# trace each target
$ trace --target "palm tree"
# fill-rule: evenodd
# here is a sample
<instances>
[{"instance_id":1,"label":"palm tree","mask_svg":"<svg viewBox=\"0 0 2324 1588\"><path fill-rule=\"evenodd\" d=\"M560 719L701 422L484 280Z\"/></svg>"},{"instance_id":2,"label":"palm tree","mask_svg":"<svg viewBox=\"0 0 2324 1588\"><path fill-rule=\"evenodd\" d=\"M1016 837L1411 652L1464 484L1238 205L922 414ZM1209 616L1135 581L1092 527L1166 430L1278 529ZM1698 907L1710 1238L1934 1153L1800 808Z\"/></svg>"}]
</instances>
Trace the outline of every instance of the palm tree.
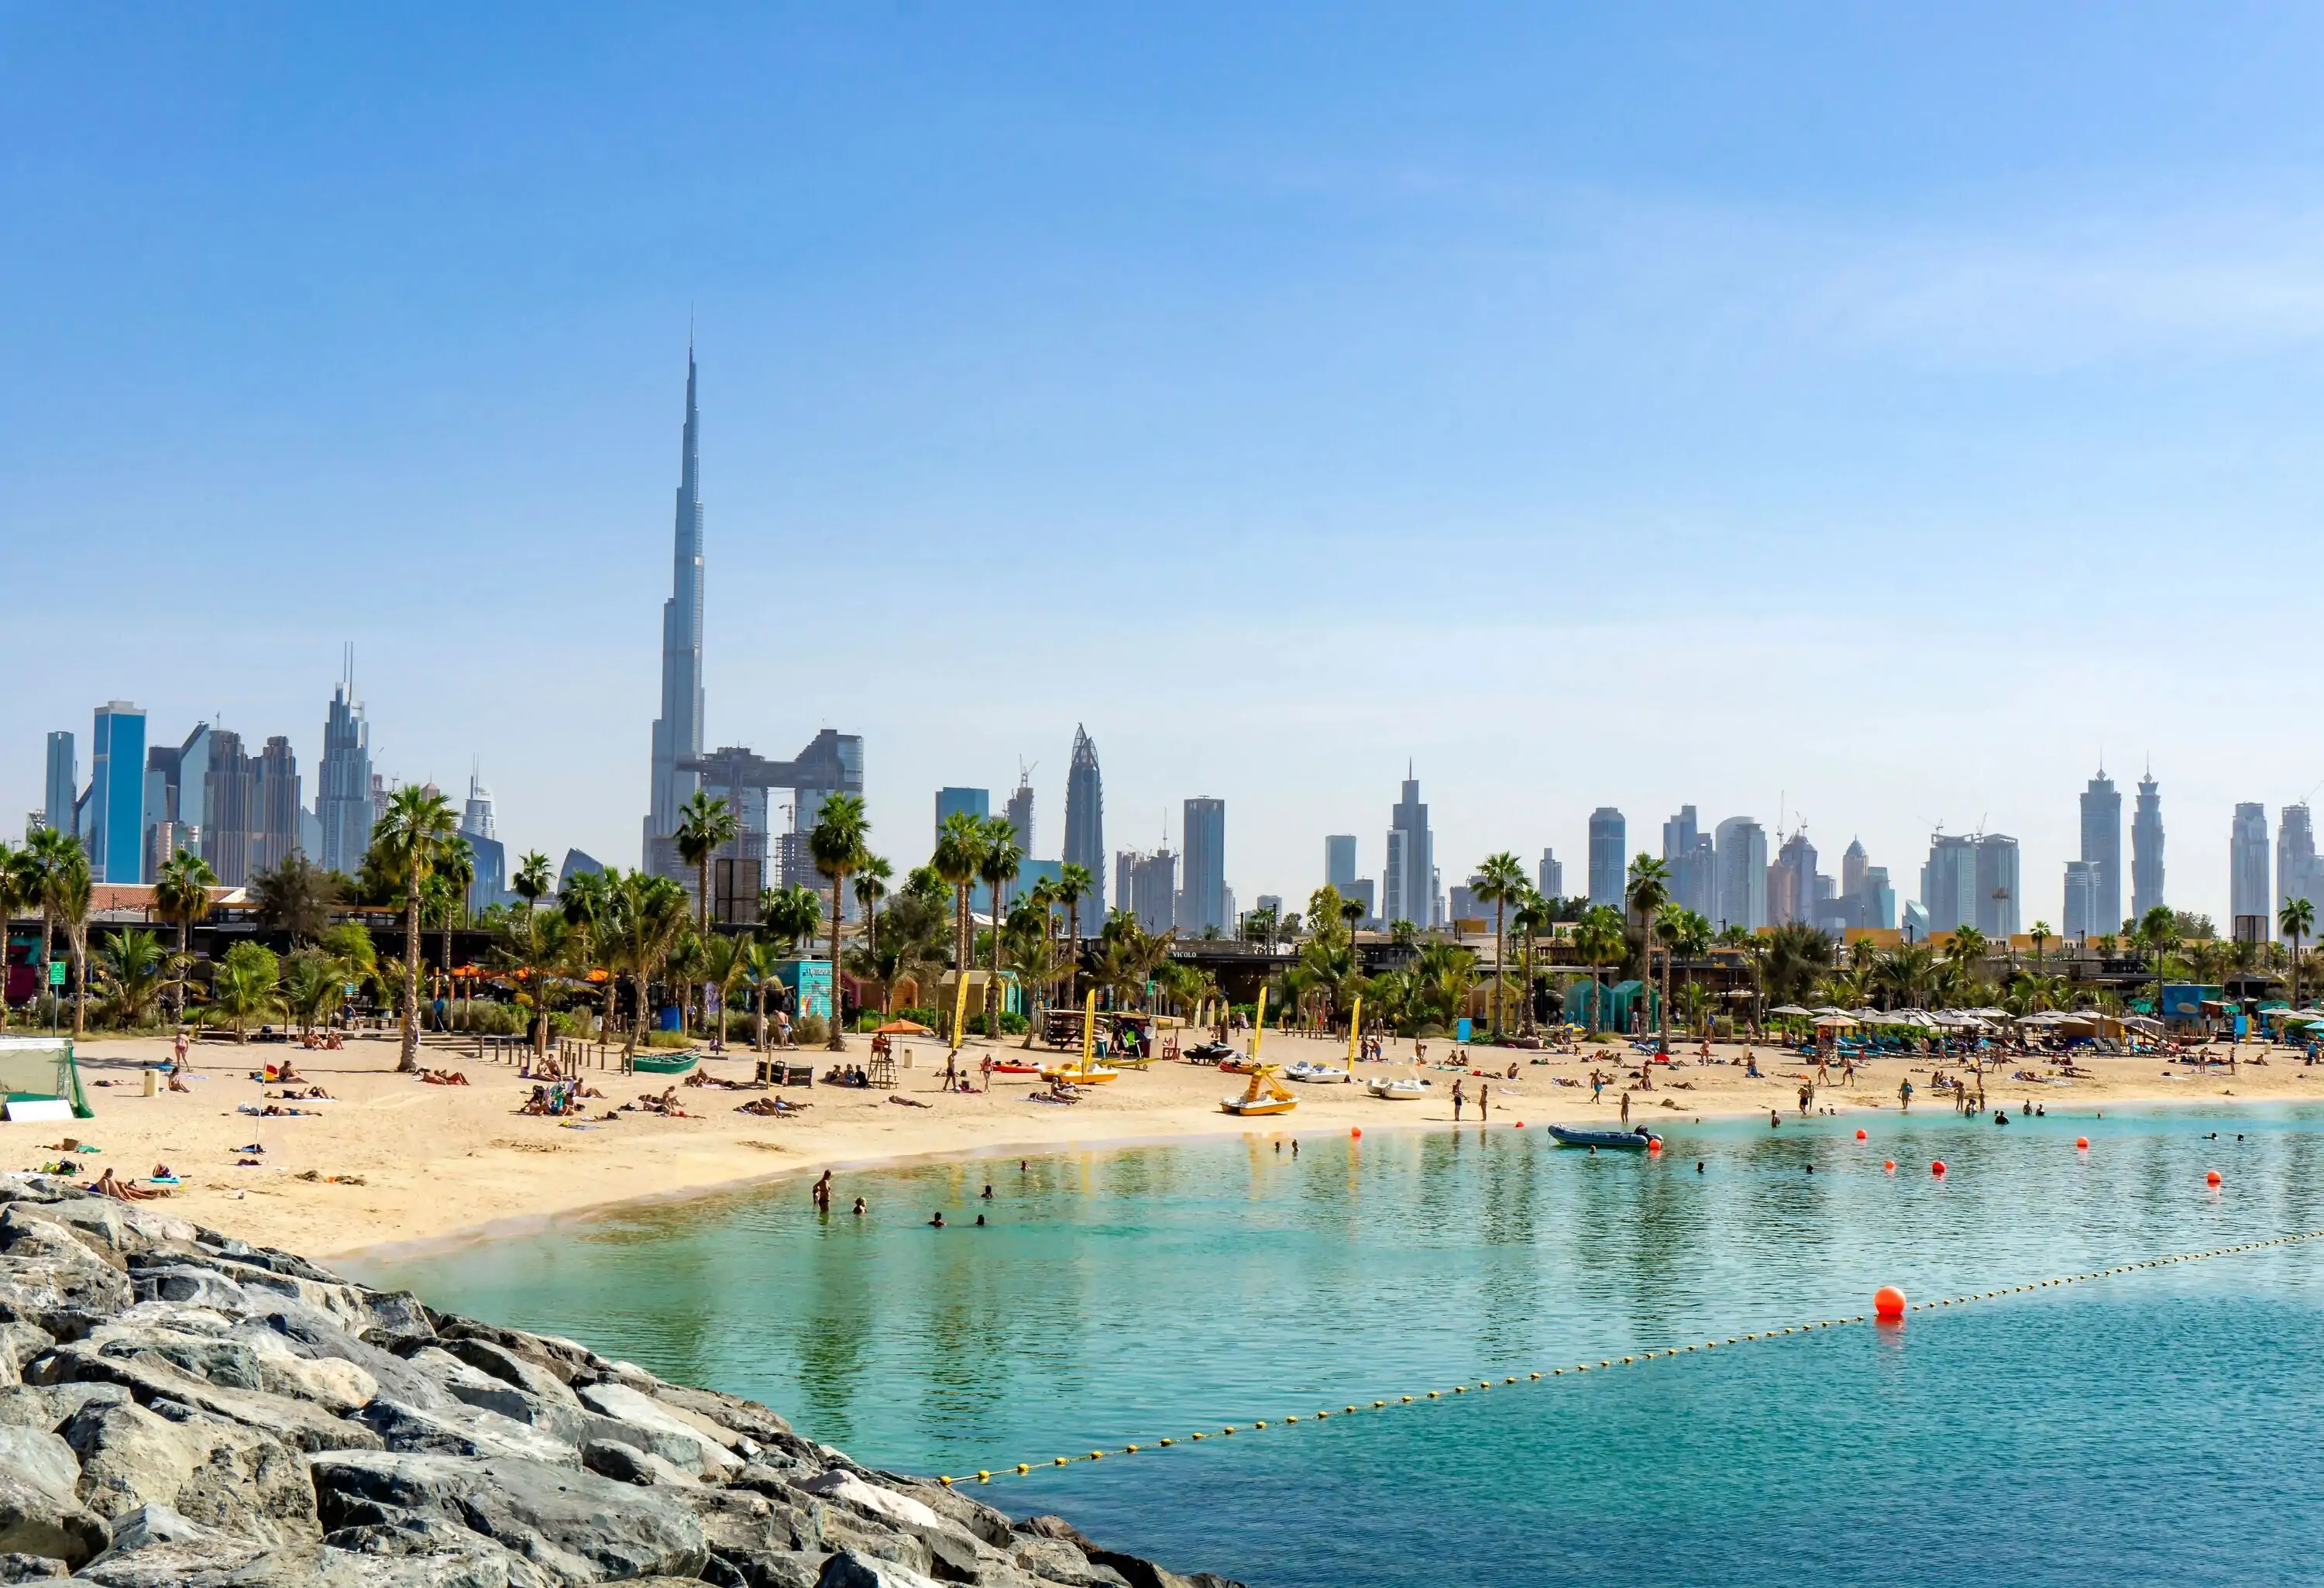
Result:
<instances>
[{"instance_id":1,"label":"palm tree","mask_svg":"<svg viewBox=\"0 0 2324 1588\"><path fill-rule=\"evenodd\" d=\"M43 906L66 930L71 964L74 992L73 1033L77 1039L84 1034L88 983L88 927L93 898L93 878L88 860L77 843L44 876Z\"/></svg>"},{"instance_id":2,"label":"palm tree","mask_svg":"<svg viewBox=\"0 0 2324 1588\"><path fill-rule=\"evenodd\" d=\"M674 839L680 858L696 871L696 932L706 939L710 933L708 873L715 851L734 840L740 830L739 819L724 799L713 797L699 789L681 806ZM704 989L704 1001L706 1005L708 992Z\"/></svg>"},{"instance_id":3,"label":"palm tree","mask_svg":"<svg viewBox=\"0 0 2324 1588\"><path fill-rule=\"evenodd\" d=\"M1673 958L1682 955L1692 959L1698 958L1709 949L1711 931L1707 917L1674 902L1665 904L1655 914L1655 930L1664 946L1662 993L1666 1009L1672 998L1670 982ZM1695 986L1691 971L1688 986Z\"/></svg>"},{"instance_id":4,"label":"palm tree","mask_svg":"<svg viewBox=\"0 0 2324 1588\"><path fill-rule=\"evenodd\" d=\"M1643 852L1637 855L1629 866L1626 890L1627 903L1641 925L1643 962L1651 976L1655 939L1654 917L1669 900L1670 873L1665 863ZM1667 1007L1658 1010L1659 1045L1667 1052ZM1664 999L1666 1003L1666 975Z\"/></svg>"},{"instance_id":5,"label":"palm tree","mask_svg":"<svg viewBox=\"0 0 2324 1588\"><path fill-rule=\"evenodd\" d=\"M448 992L454 990L452 955L452 934L456 925L464 927L468 921L470 892L475 880L475 852L465 836L455 836L450 839L429 880L436 924L440 928L442 950L441 973Z\"/></svg>"},{"instance_id":6,"label":"palm tree","mask_svg":"<svg viewBox=\"0 0 2324 1588\"><path fill-rule=\"evenodd\" d=\"M2279 931L2291 939L2290 976L2290 1002L2295 1011L2299 1006L2300 947L2302 937L2313 935L2314 912L2311 901L2305 897L2296 898L2286 896L2278 914Z\"/></svg>"},{"instance_id":7,"label":"palm tree","mask_svg":"<svg viewBox=\"0 0 2324 1588\"><path fill-rule=\"evenodd\" d=\"M688 927L688 901L682 888L671 879L633 871L616 874L609 886L610 921L608 925L613 957L620 969L630 974L636 1001L635 1018L629 1029L624 1051L630 1055L645 1043L650 1011L650 989Z\"/></svg>"},{"instance_id":8,"label":"palm tree","mask_svg":"<svg viewBox=\"0 0 2324 1588\"><path fill-rule=\"evenodd\" d=\"M778 968L780 956L774 945L752 934L745 934L742 940L742 973L752 992L756 1027L754 1046L761 1052L767 1051L769 1032L766 1004L770 987L780 984Z\"/></svg>"},{"instance_id":9,"label":"palm tree","mask_svg":"<svg viewBox=\"0 0 2324 1588\"><path fill-rule=\"evenodd\" d=\"M1067 862L1061 868L1055 890L1056 900L1067 911L1068 969L1067 1002L1071 1002L1079 998L1078 980L1081 955L1081 941L1078 926L1080 904L1084 899L1093 895L1096 886L1095 879L1085 866Z\"/></svg>"},{"instance_id":10,"label":"palm tree","mask_svg":"<svg viewBox=\"0 0 2324 1588\"><path fill-rule=\"evenodd\" d=\"M938 829L930 864L938 876L954 889L955 931L954 969L964 978L971 965L970 891L982 863L987 830L982 820L965 811L956 811L948 816ZM959 1033L951 1033L951 1039L957 1045Z\"/></svg>"},{"instance_id":11,"label":"palm tree","mask_svg":"<svg viewBox=\"0 0 2324 1588\"><path fill-rule=\"evenodd\" d=\"M550 864L546 855L537 851L529 851L522 857L511 884L513 891L530 906L537 906L540 899L554 891Z\"/></svg>"},{"instance_id":12,"label":"palm tree","mask_svg":"<svg viewBox=\"0 0 2324 1588\"><path fill-rule=\"evenodd\" d=\"M822 905L819 894L800 883L762 892L760 924L780 944L780 957L796 957L813 937L822 922Z\"/></svg>"},{"instance_id":13,"label":"palm tree","mask_svg":"<svg viewBox=\"0 0 2324 1588\"><path fill-rule=\"evenodd\" d=\"M864 913L866 943L877 948L879 905L887 896L893 872L891 861L882 856L867 854L853 885L853 891L859 907Z\"/></svg>"},{"instance_id":14,"label":"palm tree","mask_svg":"<svg viewBox=\"0 0 2324 1588\"><path fill-rule=\"evenodd\" d=\"M861 866L868 856L867 842L869 827L861 795L833 793L825 796L808 839L808 849L818 872L831 880L831 1015L828 1048L835 1052L845 1051L843 1032L843 992L840 977L840 944L843 913L843 890L846 877Z\"/></svg>"},{"instance_id":15,"label":"palm tree","mask_svg":"<svg viewBox=\"0 0 2324 1588\"><path fill-rule=\"evenodd\" d=\"M32 901L23 853L0 840L0 942L5 942L6 926L21 909ZM0 1032L6 1031L8 1013L5 985L6 974L4 953L0 953Z\"/></svg>"},{"instance_id":16,"label":"palm tree","mask_svg":"<svg viewBox=\"0 0 2324 1588\"><path fill-rule=\"evenodd\" d=\"M2156 982L2154 1016L2159 1020L2163 1017L2163 985L2169 952L2179 946L2180 936L2176 916L2167 906L2157 905L2150 908L2139 920L2135 932L2136 938L2153 953Z\"/></svg>"},{"instance_id":17,"label":"palm tree","mask_svg":"<svg viewBox=\"0 0 2324 1588\"><path fill-rule=\"evenodd\" d=\"M728 1012L733 990L744 980L749 969L748 950L754 946L748 935L737 937L720 935L704 941L704 970L706 988L716 989L719 999L715 1039L717 1048L724 1050Z\"/></svg>"},{"instance_id":18,"label":"palm tree","mask_svg":"<svg viewBox=\"0 0 2324 1588\"><path fill-rule=\"evenodd\" d=\"M402 1008L401 1020L399 1073L417 1073L420 941L420 917L425 882L447 860L456 839L456 824L447 800L425 786L405 785L390 794L383 817L373 830L368 860L376 858L381 874L395 878L404 895L404 937Z\"/></svg>"},{"instance_id":19,"label":"palm tree","mask_svg":"<svg viewBox=\"0 0 2324 1588\"><path fill-rule=\"evenodd\" d=\"M131 1029L143 1024L159 1002L171 957L161 947L156 935L149 930L132 929L118 934L97 953L97 967L106 986L106 1013L115 1024Z\"/></svg>"},{"instance_id":20,"label":"palm tree","mask_svg":"<svg viewBox=\"0 0 2324 1588\"><path fill-rule=\"evenodd\" d=\"M215 872L205 861L181 848L160 868L155 883L155 905L158 911L177 927L176 988L175 1006L181 1020L185 1010L185 974L191 962L190 928L207 917L212 906L208 890L218 882Z\"/></svg>"},{"instance_id":21,"label":"palm tree","mask_svg":"<svg viewBox=\"0 0 2324 1588\"><path fill-rule=\"evenodd\" d=\"M260 923L286 931L296 945L318 937L329 923L330 911L339 903L340 879L309 862L302 853L291 852L274 868L259 872L249 879L249 896Z\"/></svg>"},{"instance_id":22,"label":"palm tree","mask_svg":"<svg viewBox=\"0 0 2324 1588\"><path fill-rule=\"evenodd\" d=\"M1554 907L1535 889L1528 888L1511 918L1510 925L1519 933L1523 945L1521 958L1523 976L1521 1034L1531 1036L1536 1029L1534 976L1536 946L1541 935L1554 925ZM1360 913L1361 905L1350 900L1351 906Z\"/></svg>"},{"instance_id":23,"label":"palm tree","mask_svg":"<svg viewBox=\"0 0 2324 1588\"><path fill-rule=\"evenodd\" d=\"M1020 869L1024 856L1012 825L1004 818L993 818L986 824L984 845L978 869L979 879L987 885L989 908L993 923L991 974L985 991L985 1027L988 1037L998 1039L1001 947L1002 890L1012 884Z\"/></svg>"},{"instance_id":24,"label":"palm tree","mask_svg":"<svg viewBox=\"0 0 2324 1588\"><path fill-rule=\"evenodd\" d=\"M559 912L573 935L568 945L568 963L586 978L601 969L605 974L600 993L599 1040L611 1042L615 1002L615 970L611 951L613 909L610 882L603 872L581 872L564 881L558 891Z\"/></svg>"},{"instance_id":25,"label":"palm tree","mask_svg":"<svg viewBox=\"0 0 2324 1588\"><path fill-rule=\"evenodd\" d=\"M2036 956L2036 974L2041 973L2045 942L2054 934L2046 920L2036 919L2033 924L2028 935L2034 946Z\"/></svg>"},{"instance_id":26,"label":"palm tree","mask_svg":"<svg viewBox=\"0 0 2324 1588\"><path fill-rule=\"evenodd\" d=\"M1620 914L1609 906L1599 905L1585 910L1573 933L1574 947L1585 964L1592 966L1592 990L1590 1029L1592 1036L1598 1034L1605 993L1601 974L1604 966L1618 963L1628 951Z\"/></svg>"},{"instance_id":27,"label":"palm tree","mask_svg":"<svg viewBox=\"0 0 2324 1588\"><path fill-rule=\"evenodd\" d=\"M246 1042L249 1022L281 1012L283 1005L276 992L280 964L272 952L252 941L235 944L214 971L208 997L209 1015L215 1023L232 1025L237 1042Z\"/></svg>"},{"instance_id":28,"label":"palm tree","mask_svg":"<svg viewBox=\"0 0 2324 1588\"><path fill-rule=\"evenodd\" d=\"M1471 883L1471 896L1480 902L1494 906L1496 955L1491 1019L1491 1029L1496 1041L1504 1034L1503 1011L1508 909L1510 902L1521 900L1529 888L1522 863L1510 852L1499 852L1485 858Z\"/></svg>"},{"instance_id":29,"label":"palm tree","mask_svg":"<svg viewBox=\"0 0 2324 1588\"><path fill-rule=\"evenodd\" d=\"M586 931L558 911L546 909L529 900L522 908L503 913L497 922L492 959L496 967L509 972L520 981L533 1007L533 1048L536 1060L545 1055L549 1029L549 1016L555 978L574 967L577 953L586 947Z\"/></svg>"},{"instance_id":30,"label":"palm tree","mask_svg":"<svg viewBox=\"0 0 2324 1588\"><path fill-rule=\"evenodd\" d=\"M52 827L43 826L31 833L19 857L28 900L40 903L42 923L40 984L44 991L49 988L50 965L53 958L53 939L56 919L51 894L51 876L78 855L85 869L88 858L78 836Z\"/></svg>"},{"instance_id":31,"label":"palm tree","mask_svg":"<svg viewBox=\"0 0 2324 1588\"><path fill-rule=\"evenodd\" d=\"M327 955L313 949L302 949L291 954L281 977L281 998L290 1017L298 1020L302 1036L311 1031L317 1023L327 1020L345 996L342 972Z\"/></svg>"}]
</instances>

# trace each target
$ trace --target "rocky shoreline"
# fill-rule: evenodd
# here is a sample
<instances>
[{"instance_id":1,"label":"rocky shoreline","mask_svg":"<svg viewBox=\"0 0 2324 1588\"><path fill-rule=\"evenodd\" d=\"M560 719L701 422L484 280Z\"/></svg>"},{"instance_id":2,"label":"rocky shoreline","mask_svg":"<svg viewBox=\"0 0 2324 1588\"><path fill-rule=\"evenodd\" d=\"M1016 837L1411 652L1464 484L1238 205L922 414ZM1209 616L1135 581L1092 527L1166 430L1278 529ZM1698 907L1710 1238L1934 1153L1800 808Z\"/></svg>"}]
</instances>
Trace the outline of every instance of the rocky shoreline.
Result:
<instances>
[{"instance_id":1,"label":"rocky shoreline","mask_svg":"<svg viewBox=\"0 0 2324 1588\"><path fill-rule=\"evenodd\" d=\"M542 1588L614 1582L742 1588L921 1588L938 1583L1007 1588L1236 1588L1208 1573L1186 1576L1094 1545L1055 1516L1018 1521L938 1482L863 1468L754 1402L666 1382L575 1343L433 1312L407 1293L374 1292L282 1251L254 1247L144 1205L93 1196L60 1178L0 1179L0 1583L95 1583L118 1588Z\"/></svg>"}]
</instances>

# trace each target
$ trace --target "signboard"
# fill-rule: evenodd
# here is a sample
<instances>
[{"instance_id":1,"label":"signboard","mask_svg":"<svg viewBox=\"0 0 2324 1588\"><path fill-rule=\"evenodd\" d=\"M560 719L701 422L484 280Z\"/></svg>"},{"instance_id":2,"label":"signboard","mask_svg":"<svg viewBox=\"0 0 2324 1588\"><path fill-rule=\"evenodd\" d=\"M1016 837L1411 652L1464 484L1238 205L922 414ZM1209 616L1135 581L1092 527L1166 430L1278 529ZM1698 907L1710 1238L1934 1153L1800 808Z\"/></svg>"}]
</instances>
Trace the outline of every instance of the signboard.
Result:
<instances>
[{"instance_id":1,"label":"signboard","mask_svg":"<svg viewBox=\"0 0 2324 1588\"><path fill-rule=\"evenodd\" d=\"M51 959L48 966L48 979L50 986L53 988L60 988L66 984L68 969L67 961Z\"/></svg>"}]
</instances>

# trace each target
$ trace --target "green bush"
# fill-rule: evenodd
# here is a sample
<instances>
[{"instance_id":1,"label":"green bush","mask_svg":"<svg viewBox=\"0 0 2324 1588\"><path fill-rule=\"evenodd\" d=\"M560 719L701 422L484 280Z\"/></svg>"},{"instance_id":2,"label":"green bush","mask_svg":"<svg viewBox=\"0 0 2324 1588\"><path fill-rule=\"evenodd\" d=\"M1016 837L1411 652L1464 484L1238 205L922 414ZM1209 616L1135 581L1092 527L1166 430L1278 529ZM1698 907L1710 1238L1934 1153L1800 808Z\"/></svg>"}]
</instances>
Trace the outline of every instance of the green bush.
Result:
<instances>
[{"instance_id":1,"label":"green bush","mask_svg":"<svg viewBox=\"0 0 2324 1588\"><path fill-rule=\"evenodd\" d=\"M934 1029L942 1028L937 1010L931 1008L910 1008L895 1011L890 1018L910 1020Z\"/></svg>"},{"instance_id":2,"label":"green bush","mask_svg":"<svg viewBox=\"0 0 2324 1588\"><path fill-rule=\"evenodd\" d=\"M823 1018L813 1013L799 1017L793 1027L793 1039L798 1046L814 1046L827 1043L831 1031Z\"/></svg>"},{"instance_id":3,"label":"green bush","mask_svg":"<svg viewBox=\"0 0 2324 1588\"><path fill-rule=\"evenodd\" d=\"M1021 1035L1028 1029L1029 1022L1025 1015L1012 1011L1002 1011L999 1019L1000 1030L1004 1035ZM984 1017L980 1013L969 1017L966 1022L966 1030L969 1035L982 1036L986 1034Z\"/></svg>"}]
</instances>

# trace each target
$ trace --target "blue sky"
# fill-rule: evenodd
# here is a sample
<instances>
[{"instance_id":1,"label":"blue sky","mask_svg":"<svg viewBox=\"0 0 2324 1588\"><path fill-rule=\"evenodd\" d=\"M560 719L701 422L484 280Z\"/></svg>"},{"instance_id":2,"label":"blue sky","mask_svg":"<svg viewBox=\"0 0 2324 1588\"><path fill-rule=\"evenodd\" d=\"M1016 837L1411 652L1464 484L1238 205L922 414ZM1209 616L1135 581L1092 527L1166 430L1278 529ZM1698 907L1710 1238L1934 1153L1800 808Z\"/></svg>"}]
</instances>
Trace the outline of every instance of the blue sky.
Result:
<instances>
[{"instance_id":1,"label":"blue sky","mask_svg":"<svg viewBox=\"0 0 2324 1588\"><path fill-rule=\"evenodd\" d=\"M2311 85L2324 14L2264 5L1666 6L687 7L0 8L0 590L6 591L0 811L38 802L41 734L127 696L172 736L201 715L315 754L341 641L353 640L383 768L456 786L480 756L514 844L637 858L689 313L703 350L711 738L787 753L827 722L865 734L875 838L907 863L925 854L934 788L1035 776L1050 854L1074 723L1101 743L1114 844L1157 840L1186 795L1228 799L1230 877L1243 900L1320 882L1323 833L1356 831L1370 872L1407 755L1419 765L1448 885L1489 850L1555 847L1577 879L1588 811L1616 804L1643 848L1671 809L1802 817L1830 860L1857 834L1910 895L1931 826L2014 831L2024 845L2028 912L2054 919L2080 785L2098 760L2163 779L2174 903L2224 913L2229 805L2301 799L2324 780L2308 716L2324 304L2324 119Z\"/></svg>"}]
</instances>

